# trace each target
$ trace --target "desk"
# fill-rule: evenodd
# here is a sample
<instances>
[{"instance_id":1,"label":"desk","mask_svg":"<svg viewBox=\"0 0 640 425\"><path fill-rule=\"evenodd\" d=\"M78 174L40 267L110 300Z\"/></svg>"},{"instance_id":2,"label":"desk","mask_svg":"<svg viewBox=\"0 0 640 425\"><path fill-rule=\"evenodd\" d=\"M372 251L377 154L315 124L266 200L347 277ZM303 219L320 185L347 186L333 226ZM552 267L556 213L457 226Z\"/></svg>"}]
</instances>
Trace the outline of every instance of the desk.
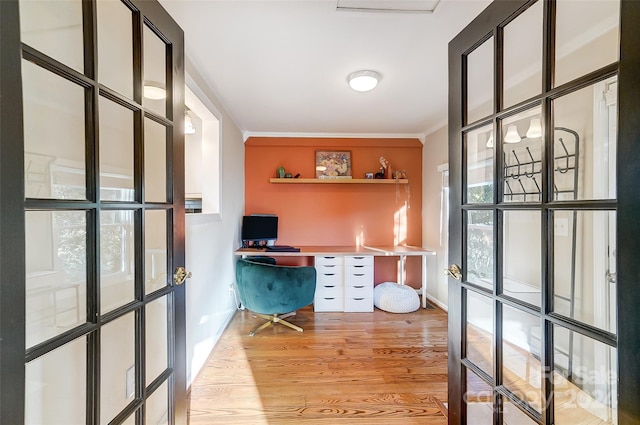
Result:
<instances>
[{"instance_id":1,"label":"desk","mask_svg":"<svg viewBox=\"0 0 640 425\"><path fill-rule=\"evenodd\" d=\"M258 255L292 257L311 257L327 255L345 256L354 255L387 256L396 256L400 258L400 266L398 272L398 282L402 284L406 284L405 277L405 261L407 256L422 256L422 262L421 291L422 299L422 307L426 309L427 291L427 256L435 255L435 252L427 250L423 248L412 246L299 246L300 252L267 251L267 250L248 248L241 248L235 251L235 255L239 255L243 257Z\"/></svg>"}]
</instances>

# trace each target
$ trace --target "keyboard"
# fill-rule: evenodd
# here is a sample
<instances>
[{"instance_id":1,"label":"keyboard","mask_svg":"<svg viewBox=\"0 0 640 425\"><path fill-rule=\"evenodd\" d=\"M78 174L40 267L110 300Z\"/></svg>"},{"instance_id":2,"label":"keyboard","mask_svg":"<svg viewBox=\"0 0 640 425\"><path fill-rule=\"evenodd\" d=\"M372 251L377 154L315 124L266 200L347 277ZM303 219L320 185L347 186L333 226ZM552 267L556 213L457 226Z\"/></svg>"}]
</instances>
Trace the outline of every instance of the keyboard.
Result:
<instances>
[{"instance_id":1,"label":"keyboard","mask_svg":"<svg viewBox=\"0 0 640 425\"><path fill-rule=\"evenodd\" d=\"M300 252L300 248L292 247L294 246L282 245L275 245L271 246L266 246L266 251L271 252Z\"/></svg>"}]
</instances>

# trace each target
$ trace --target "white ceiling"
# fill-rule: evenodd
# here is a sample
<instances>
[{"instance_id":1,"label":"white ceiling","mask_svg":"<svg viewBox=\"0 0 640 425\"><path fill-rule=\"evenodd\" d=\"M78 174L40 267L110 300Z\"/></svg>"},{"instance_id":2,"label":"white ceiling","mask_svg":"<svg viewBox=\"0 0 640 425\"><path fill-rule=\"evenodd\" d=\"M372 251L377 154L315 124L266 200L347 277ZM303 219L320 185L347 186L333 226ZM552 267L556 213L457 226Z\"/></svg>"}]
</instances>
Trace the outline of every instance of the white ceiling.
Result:
<instances>
[{"instance_id":1,"label":"white ceiling","mask_svg":"<svg viewBox=\"0 0 640 425\"><path fill-rule=\"evenodd\" d=\"M433 13L337 11L338 0L256 0L159 0L185 32L187 56L222 102L245 136L286 134L410 136L423 136L447 123L447 46L449 41L489 4L490 0L441 0ZM361 93L350 90L346 80L347 74L362 69L376 70L384 76L377 88L371 92ZM412 1L400 1L405 5ZM371 0L375 4L382 0Z\"/></svg>"}]
</instances>

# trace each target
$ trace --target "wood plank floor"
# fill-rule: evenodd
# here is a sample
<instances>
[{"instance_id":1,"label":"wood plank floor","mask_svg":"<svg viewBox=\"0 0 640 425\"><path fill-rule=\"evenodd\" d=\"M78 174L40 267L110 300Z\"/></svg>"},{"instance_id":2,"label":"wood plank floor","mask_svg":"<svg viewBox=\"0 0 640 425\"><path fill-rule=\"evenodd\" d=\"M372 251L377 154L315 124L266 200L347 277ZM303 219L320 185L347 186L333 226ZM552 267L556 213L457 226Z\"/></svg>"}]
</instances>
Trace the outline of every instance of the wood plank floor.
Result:
<instances>
[{"instance_id":1,"label":"wood plank floor","mask_svg":"<svg viewBox=\"0 0 640 425\"><path fill-rule=\"evenodd\" d=\"M356 423L360 425L429 424L445 425L447 421L446 401L447 393L447 315L442 311L421 309L414 313L394 314L377 310L372 313L314 313L311 307L306 307L290 320L305 329L300 333L281 325L272 326L253 337L248 336L249 331L262 322L245 311L239 311L223 334L209 359L192 386L189 417L191 425L238 424L317 424Z\"/></svg>"}]
</instances>

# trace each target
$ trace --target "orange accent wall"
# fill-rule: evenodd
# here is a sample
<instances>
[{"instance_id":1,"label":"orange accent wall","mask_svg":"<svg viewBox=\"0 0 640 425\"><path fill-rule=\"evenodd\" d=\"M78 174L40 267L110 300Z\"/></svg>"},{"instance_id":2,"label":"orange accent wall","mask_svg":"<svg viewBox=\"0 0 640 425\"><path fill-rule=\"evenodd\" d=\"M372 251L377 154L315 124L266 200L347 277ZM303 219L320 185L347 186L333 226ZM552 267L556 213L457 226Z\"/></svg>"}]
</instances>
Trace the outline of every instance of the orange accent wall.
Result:
<instances>
[{"instance_id":1,"label":"orange accent wall","mask_svg":"<svg viewBox=\"0 0 640 425\"><path fill-rule=\"evenodd\" d=\"M279 218L279 231L278 244L299 246L310 245L321 246L342 245L353 246L359 242L364 245L385 245L404 244L421 246L422 224L422 143L417 139L335 138L289 138L251 137L245 143L245 214L276 214ZM276 177L276 169L281 166L294 175L300 173L300 178L315 178L315 150L351 151L353 178L364 178L366 172L378 172L380 168L379 157L385 157L393 170L405 170L409 184L384 184L378 185L356 184L271 184L268 179ZM385 258L377 257L375 283L397 280L397 258ZM415 287L419 287L421 269L419 257L407 259L407 282Z\"/></svg>"}]
</instances>

